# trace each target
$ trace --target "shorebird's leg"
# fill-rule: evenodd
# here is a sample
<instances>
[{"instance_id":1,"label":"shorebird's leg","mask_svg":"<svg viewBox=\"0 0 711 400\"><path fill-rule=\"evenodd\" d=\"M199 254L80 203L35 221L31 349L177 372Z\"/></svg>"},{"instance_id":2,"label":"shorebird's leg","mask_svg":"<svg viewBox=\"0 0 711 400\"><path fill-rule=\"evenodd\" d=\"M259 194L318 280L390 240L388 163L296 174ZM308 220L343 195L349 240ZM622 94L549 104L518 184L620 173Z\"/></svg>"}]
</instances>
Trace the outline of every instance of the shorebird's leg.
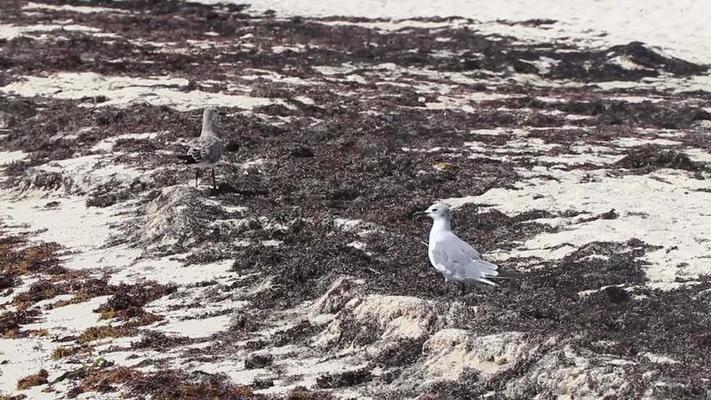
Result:
<instances>
[{"instance_id":1,"label":"shorebird's leg","mask_svg":"<svg viewBox=\"0 0 711 400\"><path fill-rule=\"evenodd\" d=\"M466 286L465 282L461 282L462 286L461 284L461 288L460 295L462 295L462 297L465 293Z\"/></svg>"},{"instance_id":2,"label":"shorebird's leg","mask_svg":"<svg viewBox=\"0 0 711 400\"><path fill-rule=\"evenodd\" d=\"M199 168L196 168L196 175L195 179L196 185L196 189L198 186L198 182L200 170Z\"/></svg>"},{"instance_id":3,"label":"shorebird's leg","mask_svg":"<svg viewBox=\"0 0 711 400\"><path fill-rule=\"evenodd\" d=\"M216 169L212 168L212 175L213 187L216 191L217 187L215 177L215 170Z\"/></svg>"}]
</instances>

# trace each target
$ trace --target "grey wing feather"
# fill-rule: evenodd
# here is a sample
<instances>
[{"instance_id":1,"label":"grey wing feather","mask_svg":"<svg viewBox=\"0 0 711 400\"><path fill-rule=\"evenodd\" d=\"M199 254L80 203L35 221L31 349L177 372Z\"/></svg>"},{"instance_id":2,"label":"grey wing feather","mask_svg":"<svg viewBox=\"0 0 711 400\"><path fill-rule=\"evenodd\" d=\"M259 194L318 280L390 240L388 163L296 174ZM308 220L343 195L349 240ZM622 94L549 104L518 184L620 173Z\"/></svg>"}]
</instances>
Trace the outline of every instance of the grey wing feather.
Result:
<instances>
[{"instance_id":1,"label":"grey wing feather","mask_svg":"<svg viewBox=\"0 0 711 400\"><path fill-rule=\"evenodd\" d=\"M221 139L214 137L203 137L205 138L200 138L194 143L190 147L187 152L187 155L193 158L198 163L208 163L213 164L219 161L224 151L224 145Z\"/></svg>"},{"instance_id":2,"label":"grey wing feather","mask_svg":"<svg viewBox=\"0 0 711 400\"><path fill-rule=\"evenodd\" d=\"M433 263L440 266L444 269L443 273L447 274L451 279L461 281L474 280L492 285L494 283L485 278L498 275L498 266L482 259L479 253L468 244L455 236L451 238L436 243L433 250Z\"/></svg>"}]
</instances>

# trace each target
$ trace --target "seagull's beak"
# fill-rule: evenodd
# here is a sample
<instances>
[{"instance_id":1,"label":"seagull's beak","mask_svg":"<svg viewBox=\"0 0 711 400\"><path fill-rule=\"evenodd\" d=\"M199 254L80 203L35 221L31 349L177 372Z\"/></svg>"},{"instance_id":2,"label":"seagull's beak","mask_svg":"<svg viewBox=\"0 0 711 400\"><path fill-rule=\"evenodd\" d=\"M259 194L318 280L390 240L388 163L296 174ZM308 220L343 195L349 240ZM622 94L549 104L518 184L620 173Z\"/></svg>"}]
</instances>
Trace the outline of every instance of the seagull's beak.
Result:
<instances>
[{"instance_id":1,"label":"seagull's beak","mask_svg":"<svg viewBox=\"0 0 711 400\"><path fill-rule=\"evenodd\" d=\"M413 214L414 219L415 218L420 218L426 215L426 212L424 211L418 211Z\"/></svg>"}]
</instances>

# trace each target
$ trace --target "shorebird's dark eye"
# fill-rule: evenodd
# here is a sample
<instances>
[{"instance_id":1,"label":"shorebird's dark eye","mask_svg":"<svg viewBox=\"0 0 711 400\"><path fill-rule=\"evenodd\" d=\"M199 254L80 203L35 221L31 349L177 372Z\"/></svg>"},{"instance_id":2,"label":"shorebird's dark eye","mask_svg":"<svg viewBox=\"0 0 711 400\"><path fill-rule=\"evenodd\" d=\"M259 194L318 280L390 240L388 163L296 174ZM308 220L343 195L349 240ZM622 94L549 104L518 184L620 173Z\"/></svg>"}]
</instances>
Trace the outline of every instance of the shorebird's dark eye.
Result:
<instances>
[{"instance_id":1,"label":"shorebird's dark eye","mask_svg":"<svg viewBox=\"0 0 711 400\"><path fill-rule=\"evenodd\" d=\"M431 210L434 212L435 212L439 211L436 209Z\"/></svg>"}]
</instances>

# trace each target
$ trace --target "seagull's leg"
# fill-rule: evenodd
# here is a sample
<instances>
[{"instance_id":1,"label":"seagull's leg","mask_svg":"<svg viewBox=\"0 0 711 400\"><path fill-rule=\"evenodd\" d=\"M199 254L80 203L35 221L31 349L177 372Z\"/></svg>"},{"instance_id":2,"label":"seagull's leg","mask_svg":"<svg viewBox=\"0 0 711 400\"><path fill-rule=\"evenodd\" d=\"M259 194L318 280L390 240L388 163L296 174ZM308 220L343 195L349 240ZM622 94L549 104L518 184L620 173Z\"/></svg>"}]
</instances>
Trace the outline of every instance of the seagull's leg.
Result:
<instances>
[{"instance_id":1,"label":"seagull's leg","mask_svg":"<svg viewBox=\"0 0 711 400\"><path fill-rule=\"evenodd\" d=\"M462 295L462 297L465 293L466 286L465 282L461 282L461 288L460 295Z\"/></svg>"},{"instance_id":2,"label":"seagull's leg","mask_svg":"<svg viewBox=\"0 0 711 400\"><path fill-rule=\"evenodd\" d=\"M213 188L216 189L217 189L217 187L215 177L215 171L213 167L212 170L212 174Z\"/></svg>"},{"instance_id":3,"label":"seagull's leg","mask_svg":"<svg viewBox=\"0 0 711 400\"><path fill-rule=\"evenodd\" d=\"M196 175L195 179L196 185L196 189L198 186L198 181L200 170L199 168L196 168Z\"/></svg>"}]
</instances>

